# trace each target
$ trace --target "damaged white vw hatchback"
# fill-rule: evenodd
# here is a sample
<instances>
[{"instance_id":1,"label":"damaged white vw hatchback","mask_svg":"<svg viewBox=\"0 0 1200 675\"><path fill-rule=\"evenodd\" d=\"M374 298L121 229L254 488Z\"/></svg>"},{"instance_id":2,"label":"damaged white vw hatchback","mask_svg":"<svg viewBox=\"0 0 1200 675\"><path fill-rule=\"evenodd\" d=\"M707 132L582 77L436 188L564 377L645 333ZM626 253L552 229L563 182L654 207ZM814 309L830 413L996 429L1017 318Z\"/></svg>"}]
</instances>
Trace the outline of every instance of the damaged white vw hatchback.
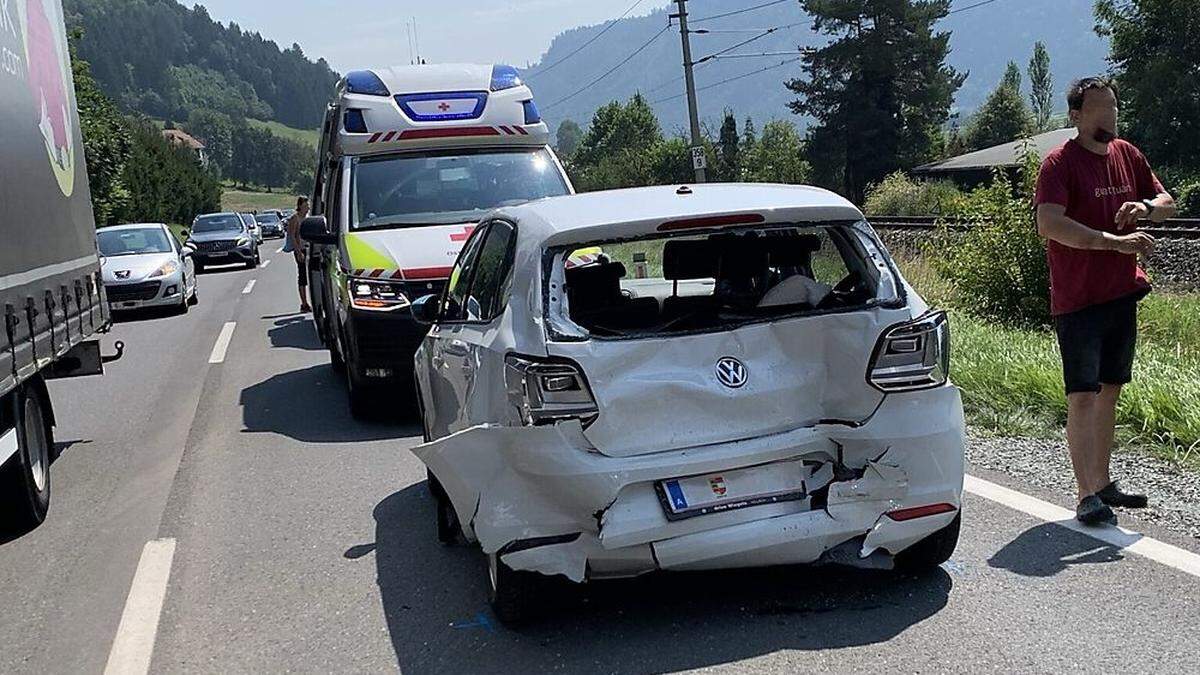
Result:
<instances>
[{"instance_id":1,"label":"damaged white vw hatchback","mask_svg":"<svg viewBox=\"0 0 1200 675\"><path fill-rule=\"evenodd\" d=\"M931 310L905 281L861 213L844 198L817 188L770 185L702 185L631 189L546 199L494 211L476 228L457 261L445 292L413 303L416 319L433 325L415 357L426 443L413 450L428 467L442 541L477 541L489 558L492 604L501 620L513 621L537 606L544 583L557 574L576 582L666 570L700 570L805 563L837 563L920 571L948 560L958 540L963 479L964 424L959 390L948 382L949 331L945 314Z\"/></svg>"}]
</instances>

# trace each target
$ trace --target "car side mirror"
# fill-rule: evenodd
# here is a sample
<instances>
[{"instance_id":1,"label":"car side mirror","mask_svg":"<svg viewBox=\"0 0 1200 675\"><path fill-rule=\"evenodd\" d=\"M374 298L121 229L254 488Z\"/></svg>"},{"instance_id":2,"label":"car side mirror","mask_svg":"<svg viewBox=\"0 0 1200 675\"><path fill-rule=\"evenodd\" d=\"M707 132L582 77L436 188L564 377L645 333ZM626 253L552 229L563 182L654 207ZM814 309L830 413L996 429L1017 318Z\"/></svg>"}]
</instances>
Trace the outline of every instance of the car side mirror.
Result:
<instances>
[{"instance_id":1,"label":"car side mirror","mask_svg":"<svg viewBox=\"0 0 1200 675\"><path fill-rule=\"evenodd\" d=\"M421 324L430 325L434 324L438 317L438 295L427 295L419 298L412 304L411 310L415 321Z\"/></svg>"},{"instance_id":2,"label":"car side mirror","mask_svg":"<svg viewBox=\"0 0 1200 675\"><path fill-rule=\"evenodd\" d=\"M300 237L304 242L321 245L336 245L338 242L338 235L329 232L327 220L324 216L311 216L304 219L301 224L299 232Z\"/></svg>"}]
</instances>

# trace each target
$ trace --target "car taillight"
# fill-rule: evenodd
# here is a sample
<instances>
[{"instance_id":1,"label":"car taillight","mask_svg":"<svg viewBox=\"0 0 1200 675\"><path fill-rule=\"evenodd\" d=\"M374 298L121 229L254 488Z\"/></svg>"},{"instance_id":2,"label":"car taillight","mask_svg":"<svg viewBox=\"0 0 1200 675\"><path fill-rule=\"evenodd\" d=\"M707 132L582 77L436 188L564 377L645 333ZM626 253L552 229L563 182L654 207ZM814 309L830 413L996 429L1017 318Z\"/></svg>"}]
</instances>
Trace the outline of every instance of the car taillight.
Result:
<instances>
[{"instance_id":1,"label":"car taillight","mask_svg":"<svg viewBox=\"0 0 1200 675\"><path fill-rule=\"evenodd\" d=\"M937 387L946 383L949 377L950 342L948 318L945 312L932 312L914 321L894 326L885 331L876 347L867 378L873 386L885 392L910 391Z\"/></svg>"},{"instance_id":2,"label":"car taillight","mask_svg":"<svg viewBox=\"0 0 1200 675\"><path fill-rule=\"evenodd\" d=\"M571 419L580 419L585 426L595 420L599 412L596 402L580 369L572 363L561 361L541 361L510 354L506 359L505 377L509 400L517 411L523 424L530 426L544 425Z\"/></svg>"}]
</instances>

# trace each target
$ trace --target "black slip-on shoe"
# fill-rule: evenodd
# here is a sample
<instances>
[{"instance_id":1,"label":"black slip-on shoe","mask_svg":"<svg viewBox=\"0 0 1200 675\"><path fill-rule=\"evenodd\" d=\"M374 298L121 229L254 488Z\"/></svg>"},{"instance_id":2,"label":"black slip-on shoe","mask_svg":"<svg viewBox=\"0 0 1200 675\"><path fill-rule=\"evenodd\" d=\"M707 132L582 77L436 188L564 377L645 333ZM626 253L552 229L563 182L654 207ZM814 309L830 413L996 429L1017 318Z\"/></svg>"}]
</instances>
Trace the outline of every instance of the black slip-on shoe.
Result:
<instances>
[{"instance_id":1,"label":"black slip-on shoe","mask_svg":"<svg viewBox=\"0 0 1200 675\"><path fill-rule=\"evenodd\" d=\"M1096 495L1088 495L1077 505L1076 519L1086 525L1101 525L1106 524L1116 526L1117 518L1113 511Z\"/></svg>"},{"instance_id":2,"label":"black slip-on shoe","mask_svg":"<svg viewBox=\"0 0 1200 675\"><path fill-rule=\"evenodd\" d=\"M1135 509L1145 508L1149 505L1147 495L1126 493L1119 489L1117 481L1114 481L1096 494L1105 505Z\"/></svg>"}]
</instances>

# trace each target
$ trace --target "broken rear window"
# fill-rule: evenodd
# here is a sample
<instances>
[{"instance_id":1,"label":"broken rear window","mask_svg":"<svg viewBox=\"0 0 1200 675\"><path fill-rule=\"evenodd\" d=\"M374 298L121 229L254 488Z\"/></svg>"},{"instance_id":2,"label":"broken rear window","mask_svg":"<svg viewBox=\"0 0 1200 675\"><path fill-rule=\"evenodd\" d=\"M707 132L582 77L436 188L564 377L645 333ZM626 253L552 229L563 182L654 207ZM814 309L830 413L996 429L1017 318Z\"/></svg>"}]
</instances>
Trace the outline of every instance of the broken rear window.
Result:
<instances>
[{"instance_id":1,"label":"broken rear window","mask_svg":"<svg viewBox=\"0 0 1200 675\"><path fill-rule=\"evenodd\" d=\"M847 310L863 307L880 299L880 252L865 250L862 235L848 225L807 226L797 225L695 235L660 236L629 242L601 242L563 250L553 261L564 268L566 313L571 322L595 337L619 337L718 330L736 325L813 312Z\"/></svg>"}]
</instances>

